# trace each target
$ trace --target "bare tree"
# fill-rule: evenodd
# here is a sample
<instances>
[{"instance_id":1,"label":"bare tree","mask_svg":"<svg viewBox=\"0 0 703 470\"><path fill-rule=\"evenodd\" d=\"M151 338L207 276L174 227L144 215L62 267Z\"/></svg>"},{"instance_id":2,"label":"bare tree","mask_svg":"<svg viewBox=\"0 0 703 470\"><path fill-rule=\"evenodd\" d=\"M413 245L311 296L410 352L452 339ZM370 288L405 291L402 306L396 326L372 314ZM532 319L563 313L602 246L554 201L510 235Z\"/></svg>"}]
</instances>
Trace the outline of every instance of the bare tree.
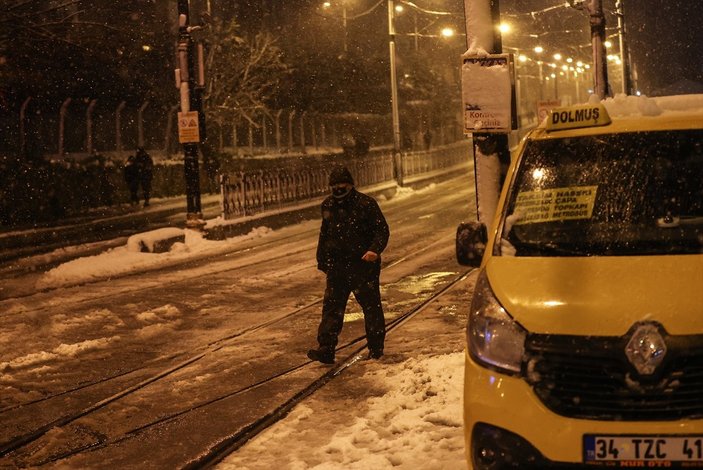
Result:
<instances>
[{"instance_id":1,"label":"bare tree","mask_svg":"<svg viewBox=\"0 0 703 470\"><path fill-rule=\"evenodd\" d=\"M212 26L209 42L206 67L208 76L204 98L206 115L209 122L215 122L221 131L228 124L241 121L247 121L258 128L257 114L269 113L268 104L275 95L280 84L288 69L282 58L282 54L273 36L267 33L260 33L250 38L239 36L239 28L235 21L225 23L216 20Z\"/></svg>"}]
</instances>

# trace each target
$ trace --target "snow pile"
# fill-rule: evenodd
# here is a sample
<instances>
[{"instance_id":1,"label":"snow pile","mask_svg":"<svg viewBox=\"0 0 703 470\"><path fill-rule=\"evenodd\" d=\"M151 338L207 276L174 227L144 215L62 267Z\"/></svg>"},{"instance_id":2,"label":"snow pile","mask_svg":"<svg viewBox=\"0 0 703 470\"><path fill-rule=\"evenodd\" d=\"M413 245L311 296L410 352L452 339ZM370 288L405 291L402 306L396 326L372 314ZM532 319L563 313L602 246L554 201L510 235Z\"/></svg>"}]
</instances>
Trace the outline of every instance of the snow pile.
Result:
<instances>
[{"instance_id":1,"label":"snow pile","mask_svg":"<svg viewBox=\"0 0 703 470\"><path fill-rule=\"evenodd\" d=\"M249 234L238 237L230 238L224 241L215 241L204 239L201 233L193 230L171 229L162 229L185 233L185 243L176 242L168 253L148 253L141 252L141 243L145 241L152 244L154 240L163 239L164 233L158 233L151 236L135 235L129 239L127 245L111 249L98 255L79 258L63 264L46 272L37 282L36 287L42 289L74 285L91 281L107 279L111 277L165 266L172 262L179 262L195 256L213 254L230 250L232 246L243 241L262 237L272 232L270 228L260 227L252 230Z\"/></svg>"},{"instance_id":2,"label":"snow pile","mask_svg":"<svg viewBox=\"0 0 703 470\"><path fill-rule=\"evenodd\" d=\"M184 229L170 227L168 228L162 228L143 233L136 234L129 237L127 243L127 249L131 252L141 252L145 251L152 252L154 251L154 246L161 240L178 237L184 235Z\"/></svg>"},{"instance_id":3,"label":"snow pile","mask_svg":"<svg viewBox=\"0 0 703 470\"><path fill-rule=\"evenodd\" d=\"M113 336L113 337L88 340L77 343L67 344L63 343L50 352L42 351L15 358L5 362L0 362L0 372L6 372L12 370L24 369L51 362L61 359L61 358L74 357L83 352L99 349L107 348L112 342L121 340L120 336Z\"/></svg>"},{"instance_id":4,"label":"snow pile","mask_svg":"<svg viewBox=\"0 0 703 470\"><path fill-rule=\"evenodd\" d=\"M663 112L654 99L643 96L629 96L622 94L618 94L613 98L609 98L603 101L603 103L611 117L640 116L658 116Z\"/></svg>"},{"instance_id":5,"label":"snow pile","mask_svg":"<svg viewBox=\"0 0 703 470\"><path fill-rule=\"evenodd\" d=\"M618 94L614 97L603 100L603 103L611 117L642 116L657 116L671 112L703 112L703 95L683 95L651 98L646 96L630 96L622 94ZM591 95L589 103L594 104L598 103L600 99L595 95Z\"/></svg>"},{"instance_id":6,"label":"snow pile","mask_svg":"<svg viewBox=\"0 0 703 470\"><path fill-rule=\"evenodd\" d=\"M316 418L316 411L308 405L300 405L285 419L268 430L224 461L218 468L223 469L253 470L274 468L295 470L402 469L445 470L466 468L462 424L463 351L451 354L413 358L399 364L377 364L363 378L370 379L387 392L382 396L369 398L365 415L355 417L347 427L335 425L339 430L330 436L308 422ZM354 409L340 409L331 417L323 420L338 419L345 411L353 413ZM286 453L279 454L276 449Z\"/></svg>"}]
</instances>

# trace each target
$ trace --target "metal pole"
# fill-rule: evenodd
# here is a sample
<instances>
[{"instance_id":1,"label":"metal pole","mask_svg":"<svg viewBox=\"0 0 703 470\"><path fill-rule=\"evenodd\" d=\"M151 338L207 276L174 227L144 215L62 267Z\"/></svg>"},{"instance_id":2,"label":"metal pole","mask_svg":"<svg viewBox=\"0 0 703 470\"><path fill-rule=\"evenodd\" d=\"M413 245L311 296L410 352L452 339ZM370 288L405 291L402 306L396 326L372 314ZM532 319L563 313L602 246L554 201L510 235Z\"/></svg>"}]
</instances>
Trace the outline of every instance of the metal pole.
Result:
<instances>
[{"instance_id":1,"label":"metal pole","mask_svg":"<svg viewBox=\"0 0 703 470\"><path fill-rule=\"evenodd\" d=\"M343 49L345 53L348 51L348 43L347 20L347 14L346 1L342 0L343 8Z\"/></svg>"},{"instance_id":2,"label":"metal pole","mask_svg":"<svg viewBox=\"0 0 703 470\"><path fill-rule=\"evenodd\" d=\"M588 7L590 22L592 47L593 51L594 73L594 92L601 100L610 95L609 90L607 70L607 60L605 48L605 39L606 23L602 5L602 0L591 0Z\"/></svg>"},{"instance_id":3,"label":"metal pole","mask_svg":"<svg viewBox=\"0 0 703 470\"><path fill-rule=\"evenodd\" d=\"M390 61L391 100L392 110L393 136L393 170L396 181L399 186L403 186L402 163L402 159L400 151L400 131L398 101L397 78L395 54L395 27L394 23L395 9L394 0L388 0L389 47Z\"/></svg>"},{"instance_id":4,"label":"metal pole","mask_svg":"<svg viewBox=\"0 0 703 470\"><path fill-rule=\"evenodd\" d=\"M626 40L626 30L624 18L624 4L623 0L616 0L616 10L618 25L618 29L620 53L622 65L622 72L623 76L622 85L622 92L627 95L631 95L633 91L632 86L632 82L630 74L629 53Z\"/></svg>"},{"instance_id":5,"label":"metal pole","mask_svg":"<svg viewBox=\"0 0 703 470\"><path fill-rule=\"evenodd\" d=\"M195 70L193 56L193 42L190 32L190 23L189 0L178 0L179 30L179 40L177 48L180 70L181 112L197 111L200 119L201 111L201 98L200 93L195 93ZM201 209L201 200L199 176L198 151L198 143L187 142L183 144L184 154L184 171L186 191L187 212L186 217L186 227L201 230L204 225Z\"/></svg>"}]
</instances>

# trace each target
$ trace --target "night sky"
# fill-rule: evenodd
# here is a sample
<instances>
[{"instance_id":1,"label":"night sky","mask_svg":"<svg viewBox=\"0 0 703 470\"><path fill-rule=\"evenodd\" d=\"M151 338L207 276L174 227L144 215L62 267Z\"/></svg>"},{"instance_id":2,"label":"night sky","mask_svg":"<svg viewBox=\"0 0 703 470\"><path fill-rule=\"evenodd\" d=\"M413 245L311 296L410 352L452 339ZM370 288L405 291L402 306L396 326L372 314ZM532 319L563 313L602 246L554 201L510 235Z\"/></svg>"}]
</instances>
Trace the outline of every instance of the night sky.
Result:
<instances>
[{"instance_id":1,"label":"night sky","mask_svg":"<svg viewBox=\"0 0 703 470\"><path fill-rule=\"evenodd\" d=\"M625 24L633 68L637 73L637 85L644 94L653 95L665 87L681 80L698 81L703 93L703 28L701 24L703 17L703 0L623 0ZM590 29L588 17L585 12L568 7L542 12L546 8L567 3L559 0L500 0L502 20L512 23L518 27L513 33L505 35L503 39L504 46L511 46L530 51L538 43L546 48L559 49L582 59L590 58ZM608 38L614 43L614 48L607 53L619 53L615 14L615 0L603 0ZM529 38L534 33L540 35L539 39Z\"/></svg>"},{"instance_id":2,"label":"night sky","mask_svg":"<svg viewBox=\"0 0 703 470\"><path fill-rule=\"evenodd\" d=\"M703 26L703 0L623 0L626 26L633 67L637 74L639 88L643 93L652 95L666 86L681 80L699 82L703 88ZM500 0L502 19L514 23L518 29L503 38L503 45L529 51L538 43L554 50L563 50L575 57L590 59L588 16L583 12L568 7L530 15L550 7L564 4L566 0ZM320 48L339 38L340 14L337 19L322 20L319 14L322 0L288 0L281 2L270 0L250 0L236 3L243 20L258 22L262 17L286 25L278 31L285 35L295 33L296 39L320 43ZM385 1L374 13L348 21L348 33L351 41L360 41L368 47L383 48L387 38ZM454 22L462 24L462 0L413 0L421 8L458 12ZM602 0L607 16L607 33L617 49L615 0ZM375 5L378 0L346 0L350 17ZM399 34L409 28L408 23L402 26L399 19ZM429 17L420 14L421 22L426 25ZM407 38L399 37L400 48ZM540 35L539 39L529 38L536 33ZM322 25L329 30L319 30Z\"/></svg>"}]
</instances>

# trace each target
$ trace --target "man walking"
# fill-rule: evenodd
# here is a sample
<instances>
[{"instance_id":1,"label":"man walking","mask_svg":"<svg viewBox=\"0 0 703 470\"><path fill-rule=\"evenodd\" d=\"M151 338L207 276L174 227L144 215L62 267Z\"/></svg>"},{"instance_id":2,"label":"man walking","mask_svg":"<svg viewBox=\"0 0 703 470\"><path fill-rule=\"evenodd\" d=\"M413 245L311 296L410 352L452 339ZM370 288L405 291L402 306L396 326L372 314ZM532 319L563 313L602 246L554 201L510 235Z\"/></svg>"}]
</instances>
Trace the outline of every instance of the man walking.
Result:
<instances>
[{"instance_id":1,"label":"man walking","mask_svg":"<svg viewBox=\"0 0 703 470\"><path fill-rule=\"evenodd\" d=\"M381 263L380 255L387 245L389 234L389 228L378 204L372 197L356 191L352 175L346 167L334 167L329 177L329 184L332 194L324 200L321 207L322 219L317 250L318 268L327 275L322 311L322 316L317 335L319 347L308 351L307 355L310 359L328 364L334 363L337 340L343 326L344 314L349 296L352 291L363 310L370 359L379 359L383 354L385 331L385 322L381 302L379 282Z\"/></svg>"}]
</instances>

